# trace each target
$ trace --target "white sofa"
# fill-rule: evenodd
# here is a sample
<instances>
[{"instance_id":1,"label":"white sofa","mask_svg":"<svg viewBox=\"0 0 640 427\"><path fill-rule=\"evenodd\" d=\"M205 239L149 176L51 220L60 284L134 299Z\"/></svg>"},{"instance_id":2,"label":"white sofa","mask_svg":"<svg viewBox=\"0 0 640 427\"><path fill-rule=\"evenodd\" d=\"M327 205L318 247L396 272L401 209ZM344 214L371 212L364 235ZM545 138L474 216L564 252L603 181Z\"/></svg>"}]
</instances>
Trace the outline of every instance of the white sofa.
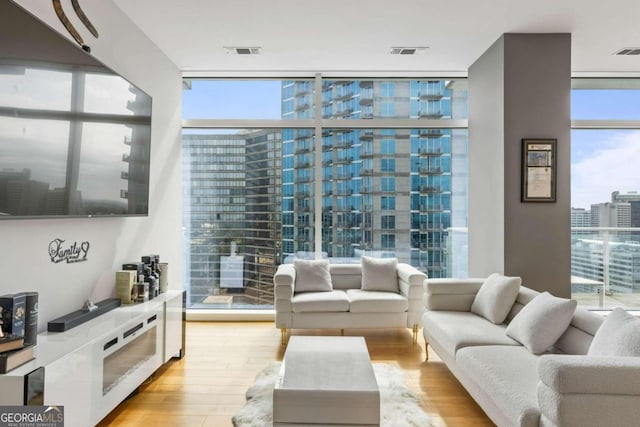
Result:
<instances>
[{"instance_id":1,"label":"white sofa","mask_svg":"<svg viewBox=\"0 0 640 427\"><path fill-rule=\"evenodd\" d=\"M524 306L539 293L522 286L504 324L495 324L470 311L474 299L483 282L482 279L430 279L425 282L423 329L425 341L440 357L470 394L497 426L640 426L640 357L599 357L587 355L592 339L604 320L602 316L577 307L570 325L547 353L537 356L505 334L506 326Z\"/></svg>"},{"instance_id":2,"label":"white sofa","mask_svg":"<svg viewBox=\"0 0 640 427\"><path fill-rule=\"evenodd\" d=\"M281 329L283 344L286 343L287 331L291 329L358 328L412 328L415 343L422 318L424 289L423 285L426 275L410 265L403 263L397 263L398 293L361 290L362 271L360 264L330 264L329 268L333 290L329 292L296 292L296 272L293 264L283 264L279 266L274 276L276 320L276 327Z\"/></svg>"}]
</instances>

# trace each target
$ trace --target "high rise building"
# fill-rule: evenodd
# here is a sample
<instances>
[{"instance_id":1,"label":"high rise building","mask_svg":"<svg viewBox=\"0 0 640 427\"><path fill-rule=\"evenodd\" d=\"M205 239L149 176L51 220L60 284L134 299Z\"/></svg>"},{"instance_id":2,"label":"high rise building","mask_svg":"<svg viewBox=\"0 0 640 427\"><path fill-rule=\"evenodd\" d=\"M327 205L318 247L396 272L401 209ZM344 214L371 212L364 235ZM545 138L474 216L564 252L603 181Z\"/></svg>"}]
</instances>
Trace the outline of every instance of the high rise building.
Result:
<instances>
[{"instance_id":1,"label":"high rise building","mask_svg":"<svg viewBox=\"0 0 640 427\"><path fill-rule=\"evenodd\" d=\"M466 266L454 262L447 248L447 241L465 246L466 234L460 239L448 239L452 226L466 227L466 175L457 176L454 167L466 162L466 132L440 128L425 129L340 127L333 129L324 129L322 135L314 136L311 129L297 129L283 134L283 255L303 255L314 250L314 188L313 183L315 136L322 139L322 207L322 255L340 258L351 258L363 254L394 256L421 269L431 277L445 277ZM324 80L322 87L322 119L347 121L355 119L450 119L456 109L466 111L466 88L460 83L438 80L379 81L375 80ZM314 92L311 82L288 81L283 83L282 117L290 119L312 118L316 113L313 107Z\"/></svg>"},{"instance_id":2,"label":"high rise building","mask_svg":"<svg viewBox=\"0 0 640 427\"><path fill-rule=\"evenodd\" d=\"M226 293L233 294L233 306L240 308L244 305L255 307L273 305L273 275L281 260L281 161L280 157L281 135L280 131L251 131L229 134L183 135L183 161L185 165L184 189L185 269L190 278L188 301L191 306L197 305L208 297Z\"/></svg>"}]
</instances>

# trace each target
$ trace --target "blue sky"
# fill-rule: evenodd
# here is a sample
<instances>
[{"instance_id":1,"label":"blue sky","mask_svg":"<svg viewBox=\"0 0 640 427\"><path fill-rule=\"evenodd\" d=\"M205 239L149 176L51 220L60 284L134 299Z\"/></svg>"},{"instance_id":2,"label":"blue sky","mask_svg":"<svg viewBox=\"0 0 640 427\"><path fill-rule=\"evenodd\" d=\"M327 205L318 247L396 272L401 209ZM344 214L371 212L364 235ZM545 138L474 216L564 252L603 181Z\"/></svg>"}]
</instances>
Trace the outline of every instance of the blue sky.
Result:
<instances>
[{"instance_id":1,"label":"blue sky","mask_svg":"<svg viewBox=\"0 0 640 427\"><path fill-rule=\"evenodd\" d=\"M640 130L573 130L572 135L571 164L572 171L571 190L573 207L589 208L591 204L610 201L612 191L640 191L640 174L637 170L640 159ZM183 118L242 119L281 119L281 82L277 80L192 80L192 90L183 90ZM640 90L591 90L581 89L572 91L571 110L572 119L640 120Z\"/></svg>"}]
</instances>

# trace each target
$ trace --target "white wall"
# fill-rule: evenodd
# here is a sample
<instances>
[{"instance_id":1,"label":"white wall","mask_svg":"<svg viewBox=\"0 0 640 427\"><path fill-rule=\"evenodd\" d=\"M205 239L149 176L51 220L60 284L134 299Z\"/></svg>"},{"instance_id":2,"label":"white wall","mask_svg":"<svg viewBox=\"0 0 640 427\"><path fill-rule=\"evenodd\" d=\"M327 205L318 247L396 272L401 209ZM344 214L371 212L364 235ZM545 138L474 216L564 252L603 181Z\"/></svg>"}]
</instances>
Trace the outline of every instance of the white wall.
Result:
<instances>
[{"instance_id":1,"label":"white wall","mask_svg":"<svg viewBox=\"0 0 640 427\"><path fill-rule=\"evenodd\" d=\"M159 253L163 262L169 262L169 284L171 289L182 289L182 245L181 90L181 75L178 69L124 14L111 0L82 2L83 9L100 33L99 39L93 38L75 16L70 1L63 0L62 4L70 19L92 50L93 56L141 88L153 97L150 185L150 215L142 218L108 218L41 220L0 220L0 294L34 290L39 292L39 331L45 330L48 321L80 308L84 300L91 298L97 301L114 296L114 274L124 262L139 261L142 254ZM71 242L90 241L88 261L75 264L53 264L48 257L47 246L55 237ZM15 1L58 31L71 39L55 14L51 1L33 0Z\"/></svg>"}]
</instances>

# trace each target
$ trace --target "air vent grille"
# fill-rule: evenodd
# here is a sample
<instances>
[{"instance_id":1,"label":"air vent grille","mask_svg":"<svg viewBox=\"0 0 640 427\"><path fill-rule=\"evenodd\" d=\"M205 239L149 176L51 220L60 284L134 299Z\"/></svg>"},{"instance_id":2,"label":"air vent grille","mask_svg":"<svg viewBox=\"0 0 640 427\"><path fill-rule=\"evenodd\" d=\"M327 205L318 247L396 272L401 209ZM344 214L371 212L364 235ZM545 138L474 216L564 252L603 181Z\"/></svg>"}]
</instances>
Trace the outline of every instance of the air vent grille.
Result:
<instances>
[{"instance_id":1,"label":"air vent grille","mask_svg":"<svg viewBox=\"0 0 640 427\"><path fill-rule=\"evenodd\" d=\"M242 55L253 55L260 54L261 52L261 47L224 47L225 51L226 49L227 54Z\"/></svg>"},{"instance_id":2,"label":"air vent grille","mask_svg":"<svg viewBox=\"0 0 640 427\"><path fill-rule=\"evenodd\" d=\"M624 48L619 50L614 53L615 55L628 56L635 56L640 55L640 47L631 47L629 48Z\"/></svg>"},{"instance_id":3,"label":"air vent grille","mask_svg":"<svg viewBox=\"0 0 640 427\"><path fill-rule=\"evenodd\" d=\"M391 47L390 50L390 54L395 55L416 55L425 54L427 51L428 47L421 46L419 47Z\"/></svg>"}]
</instances>

